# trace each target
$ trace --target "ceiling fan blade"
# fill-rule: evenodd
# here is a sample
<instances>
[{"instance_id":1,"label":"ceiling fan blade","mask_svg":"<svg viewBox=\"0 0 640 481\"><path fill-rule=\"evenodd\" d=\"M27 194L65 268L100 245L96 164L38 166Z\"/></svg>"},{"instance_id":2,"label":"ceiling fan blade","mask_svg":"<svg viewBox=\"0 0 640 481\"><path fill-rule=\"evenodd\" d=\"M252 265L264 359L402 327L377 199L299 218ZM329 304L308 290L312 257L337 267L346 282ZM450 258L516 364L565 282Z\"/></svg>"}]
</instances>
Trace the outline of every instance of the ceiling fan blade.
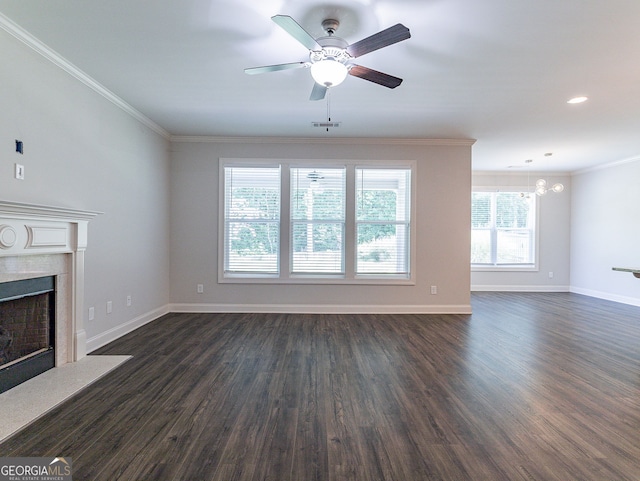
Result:
<instances>
[{"instance_id":1,"label":"ceiling fan blade","mask_svg":"<svg viewBox=\"0 0 640 481\"><path fill-rule=\"evenodd\" d=\"M300 68L304 68L308 67L308 62L295 62L293 63L279 64L266 66L247 68L243 69L245 73L251 75L284 70L295 69Z\"/></svg>"},{"instance_id":2,"label":"ceiling fan blade","mask_svg":"<svg viewBox=\"0 0 640 481\"><path fill-rule=\"evenodd\" d=\"M322 50L322 48L311 35L302 28L292 17L285 15L276 15L270 18L277 24L309 50Z\"/></svg>"},{"instance_id":3,"label":"ceiling fan blade","mask_svg":"<svg viewBox=\"0 0 640 481\"><path fill-rule=\"evenodd\" d=\"M411 37L410 30L400 23L379 32L371 36L361 40L347 47L347 52L354 58L358 57L376 50L393 44L407 39Z\"/></svg>"},{"instance_id":4,"label":"ceiling fan blade","mask_svg":"<svg viewBox=\"0 0 640 481\"><path fill-rule=\"evenodd\" d=\"M316 82L314 82L313 88L310 96L310 100L315 101L324 99L326 95L328 88L319 84Z\"/></svg>"},{"instance_id":5,"label":"ceiling fan blade","mask_svg":"<svg viewBox=\"0 0 640 481\"><path fill-rule=\"evenodd\" d=\"M396 88L402 83L403 79L386 74L369 68L358 65L354 65L349 69L349 74L389 88Z\"/></svg>"}]
</instances>

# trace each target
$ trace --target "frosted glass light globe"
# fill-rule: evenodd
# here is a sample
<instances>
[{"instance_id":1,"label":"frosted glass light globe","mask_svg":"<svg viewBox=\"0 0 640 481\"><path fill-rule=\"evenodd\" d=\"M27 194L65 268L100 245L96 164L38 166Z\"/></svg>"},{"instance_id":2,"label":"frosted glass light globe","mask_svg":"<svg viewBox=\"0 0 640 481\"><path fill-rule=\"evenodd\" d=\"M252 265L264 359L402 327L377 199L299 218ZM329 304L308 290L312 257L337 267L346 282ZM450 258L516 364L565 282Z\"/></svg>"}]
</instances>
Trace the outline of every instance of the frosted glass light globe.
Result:
<instances>
[{"instance_id":1,"label":"frosted glass light globe","mask_svg":"<svg viewBox=\"0 0 640 481\"><path fill-rule=\"evenodd\" d=\"M317 84L327 87L332 87L340 84L347 78L348 70L346 66L340 62L332 59L325 59L312 64L310 69L311 71L311 75Z\"/></svg>"}]
</instances>

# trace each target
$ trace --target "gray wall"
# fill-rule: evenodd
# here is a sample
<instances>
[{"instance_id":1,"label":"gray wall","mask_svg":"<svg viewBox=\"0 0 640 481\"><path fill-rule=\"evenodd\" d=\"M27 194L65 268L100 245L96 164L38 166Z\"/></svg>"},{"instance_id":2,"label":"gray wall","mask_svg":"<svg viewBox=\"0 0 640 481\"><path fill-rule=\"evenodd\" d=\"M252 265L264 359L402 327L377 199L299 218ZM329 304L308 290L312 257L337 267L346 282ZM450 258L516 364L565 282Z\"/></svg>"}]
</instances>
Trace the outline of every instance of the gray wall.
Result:
<instances>
[{"instance_id":1,"label":"gray wall","mask_svg":"<svg viewBox=\"0 0 640 481\"><path fill-rule=\"evenodd\" d=\"M497 173L475 172L472 177L473 188L477 187L515 191L526 190L529 176L529 192L538 178L543 178L552 183L560 182L566 187L562 193L550 193L538 198L538 270L532 272L504 271L471 271L471 290L478 291L558 291L568 292L570 288L570 254L572 181L570 176L540 172L520 173ZM553 272L553 278L549 277L549 272Z\"/></svg>"},{"instance_id":2,"label":"gray wall","mask_svg":"<svg viewBox=\"0 0 640 481\"><path fill-rule=\"evenodd\" d=\"M167 306L169 298L169 179L169 144L167 139L147 127L109 100L4 31L0 29L0 198L9 201L42 204L104 212L89 224L89 245L86 253L85 318L89 351L127 329L122 326L133 326L153 318ZM25 165L25 180L14 180L14 162ZM24 141L24 155L15 153L15 138ZM95 307L95 320L88 321L88 307ZM106 303L113 301L113 313L106 315ZM132 295L132 307L126 307L126 295Z\"/></svg>"},{"instance_id":3,"label":"gray wall","mask_svg":"<svg viewBox=\"0 0 640 481\"><path fill-rule=\"evenodd\" d=\"M193 310L216 311L243 310L264 311L275 310L329 312L468 312L470 308L469 273L471 142L423 142L335 140L331 141L280 141L253 139L242 142L222 139L198 142L173 142L171 169L171 310ZM218 284L218 244L219 158L404 160L417 160L417 247L416 284L410 286ZM430 295L430 285L437 285L438 295ZM196 293L197 284L204 284L204 294Z\"/></svg>"},{"instance_id":4,"label":"gray wall","mask_svg":"<svg viewBox=\"0 0 640 481\"><path fill-rule=\"evenodd\" d=\"M572 291L579 293L634 305L640 306L640 281L631 274L612 271L612 267L640 268L640 158L631 161L615 164L575 174L573 178L571 250L571 277Z\"/></svg>"}]
</instances>

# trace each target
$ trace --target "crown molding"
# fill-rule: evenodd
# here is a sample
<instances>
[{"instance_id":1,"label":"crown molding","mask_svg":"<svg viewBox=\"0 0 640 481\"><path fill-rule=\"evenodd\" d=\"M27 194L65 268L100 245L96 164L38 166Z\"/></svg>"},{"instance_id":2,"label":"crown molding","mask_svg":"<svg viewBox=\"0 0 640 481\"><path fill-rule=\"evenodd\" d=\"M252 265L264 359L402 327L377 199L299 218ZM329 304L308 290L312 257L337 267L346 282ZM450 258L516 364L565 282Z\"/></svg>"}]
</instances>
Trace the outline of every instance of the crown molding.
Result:
<instances>
[{"instance_id":1,"label":"crown molding","mask_svg":"<svg viewBox=\"0 0 640 481\"><path fill-rule=\"evenodd\" d=\"M531 177L540 176L557 177L566 176L570 177L574 173L570 171L535 170L528 171L526 170L520 170L516 171L510 170L472 170L472 176L479 179L484 178L500 177L515 178L527 177L529 174Z\"/></svg>"},{"instance_id":2,"label":"crown molding","mask_svg":"<svg viewBox=\"0 0 640 481\"><path fill-rule=\"evenodd\" d=\"M326 138L304 137L255 137L239 136L235 137L231 136L189 136L171 135L169 141L177 143L235 143L258 144L308 144L315 143L337 145L350 145L354 143L368 145L410 145L433 146L471 146L477 141L474 139L448 139L426 138L381 138L359 137L338 137Z\"/></svg>"},{"instance_id":3,"label":"crown molding","mask_svg":"<svg viewBox=\"0 0 640 481\"><path fill-rule=\"evenodd\" d=\"M0 12L0 28L4 30L15 38L23 43L52 63L66 72L71 76L99 94L122 110L126 113L169 141L171 136L169 132L157 124L84 72L7 17Z\"/></svg>"},{"instance_id":4,"label":"crown molding","mask_svg":"<svg viewBox=\"0 0 640 481\"><path fill-rule=\"evenodd\" d=\"M628 158L602 164L578 170L572 173L572 175L578 175L598 171L606 169L612 168L626 164L632 163L640 161L640 156L636 156Z\"/></svg>"}]
</instances>

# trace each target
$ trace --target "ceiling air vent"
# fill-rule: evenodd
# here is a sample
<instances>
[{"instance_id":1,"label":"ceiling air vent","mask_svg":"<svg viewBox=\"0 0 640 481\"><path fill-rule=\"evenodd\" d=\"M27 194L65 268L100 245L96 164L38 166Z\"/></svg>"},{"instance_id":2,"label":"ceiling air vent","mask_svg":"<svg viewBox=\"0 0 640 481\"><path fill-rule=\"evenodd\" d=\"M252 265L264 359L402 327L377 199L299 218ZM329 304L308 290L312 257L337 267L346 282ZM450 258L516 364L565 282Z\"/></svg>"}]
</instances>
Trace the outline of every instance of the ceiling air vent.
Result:
<instances>
[{"instance_id":1,"label":"ceiling air vent","mask_svg":"<svg viewBox=\"0 0 640 481\"><path fill-rule=\"evenodd\" d=\"M342 122L328 122L324 121L326 122L312 122L312 126L314 127L327 128L333 128L340 127L341 123Z\"/></svg>"}]
</instances>

